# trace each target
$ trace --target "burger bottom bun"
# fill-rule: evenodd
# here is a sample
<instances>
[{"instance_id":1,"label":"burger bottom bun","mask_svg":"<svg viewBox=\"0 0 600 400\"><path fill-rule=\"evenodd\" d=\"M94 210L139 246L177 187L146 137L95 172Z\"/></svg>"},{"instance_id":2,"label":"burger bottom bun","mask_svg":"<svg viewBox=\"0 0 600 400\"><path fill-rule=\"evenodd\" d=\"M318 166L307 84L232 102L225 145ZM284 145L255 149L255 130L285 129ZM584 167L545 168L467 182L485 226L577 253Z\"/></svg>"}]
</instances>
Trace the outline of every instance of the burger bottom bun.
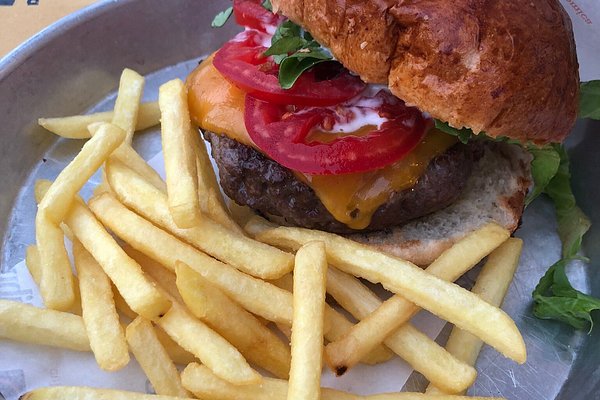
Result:
<instances>
[{"instance_id":1,"label":"burger bottom bun","mask_svg":"<svg viewBox=\"0 0 600 400\"><path fill-rule=\"evenodd\" d=\"M444 251L469 233L491 221L495 221L513 233L517 229L524 207L526 194L531 184L530 163L531 155L519 146L502 143L486 143L483 156L476 164L463 192L453 204L439 211L409 222L404 225L375 232L348 235L349 238L374 247L382 251L423 266L430 264Z\"/></svg>"}]
</instances>

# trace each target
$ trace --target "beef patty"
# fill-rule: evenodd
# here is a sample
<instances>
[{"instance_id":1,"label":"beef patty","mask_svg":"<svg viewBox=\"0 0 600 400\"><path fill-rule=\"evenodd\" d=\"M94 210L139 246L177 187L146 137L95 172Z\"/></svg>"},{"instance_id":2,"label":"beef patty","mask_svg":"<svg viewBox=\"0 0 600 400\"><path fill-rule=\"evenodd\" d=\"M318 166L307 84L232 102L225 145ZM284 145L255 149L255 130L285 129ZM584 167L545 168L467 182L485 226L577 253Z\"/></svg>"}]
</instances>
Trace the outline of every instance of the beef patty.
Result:
<instances>
[{"instance_id":1,"label":"beef patty","mask_svg":"<svg viewBox=\"0 0 600 400\"><path fill-rule=\"evenodd\" d=\"M297 179L293 172L267 157L255 149L222 135L206 132L205 137L211 144L213 157L218 165L221 185L225 193L238 204L248 206L267 216L281 217L286 224L338 233L352 233L357 231L336 220L325 207L312 189L305 183ZM413 187L393 193L387 201L376 210L368 227L362 231L371 231L399 225L411 220L444 208L454 202L463 189L470 174L474 163L481 155L481 148L476 144L467 144L458 143L432 160L424 173Z\"/></svg>"}]
</instances>

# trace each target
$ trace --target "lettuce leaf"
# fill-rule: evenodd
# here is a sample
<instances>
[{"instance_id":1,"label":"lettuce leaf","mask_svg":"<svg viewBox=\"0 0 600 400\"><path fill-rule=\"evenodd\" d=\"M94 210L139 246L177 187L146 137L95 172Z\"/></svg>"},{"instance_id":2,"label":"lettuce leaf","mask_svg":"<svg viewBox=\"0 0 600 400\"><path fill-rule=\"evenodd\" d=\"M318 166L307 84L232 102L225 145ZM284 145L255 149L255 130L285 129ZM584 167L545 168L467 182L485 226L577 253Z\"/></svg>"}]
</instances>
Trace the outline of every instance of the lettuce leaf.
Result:
<instances>
[{"instance_id":1,"label":"lettuce leaf","mask_svg":"<svg viewBox=\"0 0 600 400\"><path fill-rule=\"evenodd\" d=\"M528 150L532 154L533 158L531 165L531 172L534 183L533 189L529 192L525 202L526 207L530 203L541 194L542 194L552 179L558 171L561 159L559 153L555 150L553 146L547 146L538 148L534 146L529 146Z\"/></svg>"},{"instance_id":2,"label":"lettuce leaf","mask_svg":"<svg viewBox=\"0 0 600 400\"><path fill-rule=\"evenodd\" d=\"M594 80L596 81L582 82L580 88L579 111L579 118L588 118L600 120L600 80Z\"/></svg>"}]
</instances>

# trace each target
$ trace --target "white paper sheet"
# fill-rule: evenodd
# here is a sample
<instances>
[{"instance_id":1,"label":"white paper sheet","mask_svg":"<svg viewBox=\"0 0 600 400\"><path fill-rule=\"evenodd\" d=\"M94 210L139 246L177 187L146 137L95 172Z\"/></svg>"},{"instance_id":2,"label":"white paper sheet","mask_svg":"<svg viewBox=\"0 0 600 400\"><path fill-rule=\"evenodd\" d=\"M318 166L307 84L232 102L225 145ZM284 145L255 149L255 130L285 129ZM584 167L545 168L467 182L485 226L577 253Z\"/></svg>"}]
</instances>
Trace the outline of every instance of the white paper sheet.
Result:
<instances>
[{"instance_id":1,"label":"white paper sheet","mask_svg":"<svg viewBox=\"0 0 600 400\"><path fill-rule=\"evenodd\" d=\"M0 393L8 400L17 400L19 395L34 388L51 385L78 385L129 390L144 392L151 392L151 387L137 364L133 359L127 367L115 373L104 372L98 368L91 353L81 353L41 346L25 345L5 340L0 340ZM573 22L579 59L581 81L600 79L600 6L596 0L561 0ZM348 372L342 378L337 378L327 371L323 375L322 385L362 394L396 391L401 390L412 370L400 359L396 358L386 363L372 367L360 365ZM0 298L20 301L38 306L42 305L39 293L28 272L24 262L20 262L6 273L0 275ZM444 322L426 312L422 312L413 319L413 323L432 338L436 337L442 329ZM157 156L150 162L164 177L164 169L161 156Z\"/></svg>"}]
</instances>

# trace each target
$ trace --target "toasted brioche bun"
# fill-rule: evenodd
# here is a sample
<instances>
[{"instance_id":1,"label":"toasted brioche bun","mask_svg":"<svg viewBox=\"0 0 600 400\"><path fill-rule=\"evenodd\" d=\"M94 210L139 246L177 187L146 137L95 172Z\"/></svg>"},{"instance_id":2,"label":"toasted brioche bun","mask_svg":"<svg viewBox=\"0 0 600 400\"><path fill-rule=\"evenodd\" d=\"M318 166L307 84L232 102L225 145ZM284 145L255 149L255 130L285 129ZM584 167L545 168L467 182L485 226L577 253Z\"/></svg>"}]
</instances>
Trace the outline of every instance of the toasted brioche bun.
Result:
<instances>
[{"instance_id":1,"label":"toasted brioche bun","mask_svg":"<svg viewBox=\"0 0 600 400\"><path fill-rule=\"evenodd\" d=\"M456 202L444 209L409 222L402 226L377 232L352 234L349 238L375 247L382 251L402 258L422 266L428 265L444 251L466 235L490 221L495 221L513 233L517 229L524 207L525 196L531 184L530 165L531 155L520 146L501 143L486 143L484 156L476 164L464 190Z\"/></svg>"},{"instance_id":2,"label":"toasted brioche bun","mask_svg":"<svg viewBox=\"0 0 600 400\"><path fill-rule=\"evenodd\" d=\"M468 127L476 133L484 132L491 137L505 136L525 142L531 141L539 144L562 141L572 129L577 116L579 80L575 45L570 20L558 0L535 0L526 2L469 0L404 0L271 0L274 8L308 30L319 42L331 50L336 59L367 82L388 84L392 93L406 102L457 128Z\"/></svg>"}]
</instances>

